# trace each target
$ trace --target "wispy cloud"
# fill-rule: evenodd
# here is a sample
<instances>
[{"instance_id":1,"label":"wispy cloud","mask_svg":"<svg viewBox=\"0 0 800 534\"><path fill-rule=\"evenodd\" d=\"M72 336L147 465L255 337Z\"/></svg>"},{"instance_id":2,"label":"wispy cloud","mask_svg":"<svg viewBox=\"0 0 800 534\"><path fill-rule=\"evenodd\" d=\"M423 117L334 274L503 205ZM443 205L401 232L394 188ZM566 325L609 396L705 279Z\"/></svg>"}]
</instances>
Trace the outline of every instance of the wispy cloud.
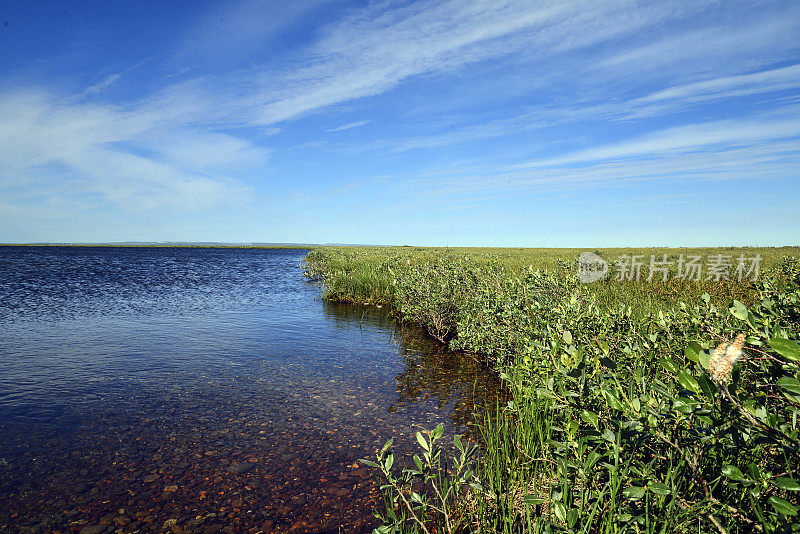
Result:
<instances>
[{"instance_id":1,"label":"wispy cloud","mask_svg":"<svg viewBox=\"0 0 800 534\"><path fill-rule=\"evenodd\" d=\"M471 3L439 3L436 9L421 9L420 4L368 20L354 19L337 24L313 47L305 62L280 84L269 85L269 93L278 96L260 107L258 122L279 122L354 99L387 92L410 77L436 74L494 57L522 55L520 61L541 64L542 75L528 84L539 88L545 79L546 100L535 108L519 113L519 106L508 107L515 113L505 117L490 116L480 123L467 113L468 124L452 124L449 118L438 123L447 130L372 143L398 151L431 148L539 130L556 125L590 120L629 121L684 111L705 102L787 90L800 86L799 65L753 71L776 57L761 53L766 48L782 50L798 46L785 37L800 26L791 17L783 18L753 16L747 25L724 19L712 27L686 33L659 30L670 35L658 41L646 41L621 53L601 46L649 27L668 26L671 20L692 16L708 6L703 3L662 3L644 6L633 3L612 7L593 3L554 8L531 3L504 2L470 12ZM573 82L576 77L590 81L591 93L551 97L555 86ZM634 73L639 76L634 85L648 87L650 91L619 92L619 78L626 79ZM598 49L564 66L560 62L566 51L594 46ZM690 58L677 73L653 66L685 57ZM427 122L436 130L438 116ZM708 64L724 66L709 72ZM458 32L447 29L455 20ZM662 88L652 91L653 83Z\"/></svg>"},{"instance_id":2,"label":"wispy cloud","mask_svg":"<svg viewBox=\"0 0 800 534\"><path fill-rule=\"evenodd\" d=\"M86 88L82 95L86 96L91 95L100 92L114 84L122 77L122 73L116 73L108 76L100 82L97 83Z\"/></svg>"},{"instance_id":3,"label":"wispy cloud","mask_svg":"<svg viewBox=\"0 0 800 534\"><path fill-rule=\"evenodd\" d=\"M276 176L290 177L298 214L314 203L319 220L350 210L360 196L391 201L391 193L425 199L457 193L462 207L506 191L544 192L645 181L776 180L800 174L800 42L800 6L778 0L722 5L716 0L643 2L639 0L554 2L523 0L392 0L354 4L321 0L301 3L238 0L224 7L188 13L185 26L125 64L99 51L91 69L65 74L54 57L32 57L28 69L4 80L0 88L0 184L6 213L25 205L103 206L137 212L210 210L219 205L245 206L249 199L288 193ZM340 213L325 205L334 197Z\"/></svg>"},{"instance_id":4,"label":"wispy cloud","mask_svg":"<svg viewBox=\"0 0 800 534\"><path fill-rule=\"evenodd\" d=\"M179 45L175 51L173 62L190 68L209 61L226 63L242 59L251 60L254 54L276 40L294 24L301 23L317 9L332 0L305 0L301 2L288 2L281 0L236 0L214 7L196 18L179 36Z\"/></svg>"},{"instance_id":5,"label":"wispy cloud","mask_svg":"<svg viewBox=\"0 0 800 534\"><path fill-rule=\"evenodd\" d=\"M534 160L518 165L522 168L547 167L582 164L600 161L609 161L646 156L652 158L678 153L701 152L734 145L750 145L800 136L800 117L792 117L787 119L735 120L728 120L682 126L654 132L635 139L591 148L562 156Z\"/></svg>"},{"instance_id":6,"label":"wispy cloud","mask_svg":"<svg viewBox=\"0 0 800 534\"><path fill-rule=\"evenodd\" d=\"M689 84L680 85L657 91L639 99L638 102L689 101L696 101L720 98L732 98L750 95L796 88L800 87L800 65L792 65L786 67L744 74L709 79Z\"/></svg>"},{"instance_id":7,"label":"wispy cloud","mask_svg":"<svg viewBox=\"0 0 800 534\"><path fill-rule=\"evenodd\" d=\"M398 152L416 149L429 149L452 144L473 142L478 140L519 134L589 120L603 119L615 122L664 116L715 100L730 99L800 89L800 64L733 76L722 77L669 87L643 96L599 103L586 102L577 104L573 102L552 103L507 118L495 119L456 128L451 127L445 132L394 140L385 140L380 143ZM779 113L785 117L796 116L798 110L784 105ZM780 104L786 98L778 98L775 104Z\"/></svg>"},{"instance_id":8,"label":"wispy cloud","mask_svg":"<svg viewBox=\"0 0 800 534\"><path fill-rule=\"evenodd\" d=\"M305 64L292 69L281 84L267 86L270 93L279 95L263 104L256 122L270 124L294 118L319 109L358 98L384 93L410 77L448 71L472 63L517 53L532 52L538 57L559 55L570 49L584 47L613 38L662 19L673 7L663 8L640 6L635 11L625 12L625 7L616 7L594 2L579 2L556 4L509 0L489 3L451 0L446 2L419 2L379 13L365 12L333 25L309 51Z\"/></svg>"},{"instance_id":9,"label":"wispy cloud","mask_svg":"<svg viewBox=\"0 0 800 534\"><path fill-rule=\"evenodd\" d=\"M70 195L82 191L101 195L119 208L138 211L159 207L178 206L188 209L198 209L247 193L248 187L227 175L226 171L238 165L263 164L269 152L241 139L211 131L195 130L184 118L195 114L185 109L172 109L172 113L161 113L165 104L152 101L130 108L100 104L78 103L65 104L65 99L43 90L22 92L0 94L0 174L10 177L24 176L41 184L68 181Z\"/></svg>"},{"instance_id":10,"label":"wispy cloud","mask_svg":"<svg viewBox=\"0 0 800 534\"><path fill-rule=\"evenodd\" d=\"M348 123L332 129L326 131L329 133L338 132L360 127L370 123L370 120L362 120Z\"/></svg>"},{"instance_id":11,"label":"wispy cloud","mask_svg":"<svg viewBox=\"0 0 800 534\"><path fill-rule=\"evenodd\" d=\"M790 52L797 49L797 43L792 34L797 31L800 7L791 4L781 8L782 16L776 17L767 10L761 10L754 4L740 6L719 16L715 23L698 29L669 32L667 36L630 45L624 51L612 54L594 64L597 71L627 72L633 75L674 74L683 68L685 75L708 75L709 65L706 60L710 57L728 58L729 62L712 65L717 72L743 68L755 70L762 66L780 61Z\"/></svg>"},{"instance_id":12,"label":"wispy cloud","mask_svg":"<svg viewBox=\"0 0 800 534\"><path fill-rule=\"evenodd\" d=\"M573 190L577 188L618 185L641 180L689 183L712 180L794 179L800 172L800 117L785 119L735 120L696 124L678 128L670 128L630 139L552 158L539 158L512 164L501 162L463 165L434 170L398 187L413 191L424 190L447 197L453 194L494 193L511 190L540 191Z\"/></svg>"}]
</instances>

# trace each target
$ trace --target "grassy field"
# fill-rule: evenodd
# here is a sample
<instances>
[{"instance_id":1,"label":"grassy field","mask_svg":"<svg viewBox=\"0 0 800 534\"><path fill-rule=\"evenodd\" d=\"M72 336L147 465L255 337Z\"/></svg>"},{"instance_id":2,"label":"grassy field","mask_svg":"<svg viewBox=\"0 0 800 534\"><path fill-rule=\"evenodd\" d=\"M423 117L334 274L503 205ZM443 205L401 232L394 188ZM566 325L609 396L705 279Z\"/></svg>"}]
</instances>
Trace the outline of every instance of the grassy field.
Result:
<instances>
[{"instance_id":1,"label":"grassy field","mask_svg":"<svg viewBox=\"0 0 800 534\"><path fill-rule=\"evenodd\" d=\"M390 304L399 320L416 322L452 348L483 354L508 385L512 400L486 417L479 429L483 437L479 453L458 441L453 458L440 446L441 432L436 429L418 434L421 449L414 466L396 467L390 442L372 463L384 483L383 532L800 532L798 512L800 489L800 366L800 248L602 249L594 252L612 264L606 278L586 285L577 276L578 249L439 249L406 247L320 248L312 250L307 259L308 275L322 280L325 299ZM678 280L677 266L680 256L701 256L704 270L698 280ZM615 280L617 271L632 255L643 256L641 280ZM761 256L758 280L736 279L737 259ZM651 257L672 262L667 281L646 281ZM708 270L714 258L729 259L728 281Z\"/></svg>"},{"instance_id":2,"label":"grassy field","mask_svg":"<svg viewBox=\"0 0 800 534\"><path fill-rule=\"evenodd\" d=\"M418 261L430 260L445 255L456 257L467 256L477 261L497 260L505 266L515 271L531 266L540 269L552 269L558 266L559 261L576 261L581 253L586 251L595 252L606 258L613 258L625 255L641 255L648 259L650 255L660 256L664 254L675 260L680 254L709 256L719 254L731 255L734 259L742 254L749 257L759 254L763 257L763 266L772 267L785 256L800 256L800 246L792 247L711 247L677 248L654 247L650 248L604 248L598 249L576 248L505 248L483 247L416 247L406 246L384 247L328 247L322 246L314 248L350 255L354 254L366 261L379 262L388 257L397 256Z\"/></svg>"},{"instance_id":3,"label":"grassy field","mask_svg":"<svg viewBox=\"0 0 800 534\"><path fill-rule=\"evenodd\" d=\"M680 301L690 301L707 292L715 304L722 305L735 298L749 304L753 296L748 281L739 282L734 274L740 255L747 259L760 256L760 270L774 268L784 257L800 257L800 247L752 247L746 248L721 247L717 248L616 248L596 249L592 251L613 264L606 280L585 286L606 306L629 305L638 313L668 308ZM477 267L493 264L503 268L503 276L519 276L529 269L554 271L575 268L579 255L587 249L551 248L440 248L418 247L317 247L309 257L309 268L317 274L325 273L325 297L331 300L377 304L397 305L395 280L412 267L446 261L457 261ZM708 261L718 255L729 256L731 263L731 281L706 280L706 272L701 273L700 281L676 279L679 258L700 257L703 268L707 267ZM626 256L641 256L641 281L617 281L613 262ZM651 255L657 261L663 261L665 254L667 262L671 262L667 282L662 282L662 273L657 273L652 282L645 282L649 272Z\"/></svg>"}]
</instances>

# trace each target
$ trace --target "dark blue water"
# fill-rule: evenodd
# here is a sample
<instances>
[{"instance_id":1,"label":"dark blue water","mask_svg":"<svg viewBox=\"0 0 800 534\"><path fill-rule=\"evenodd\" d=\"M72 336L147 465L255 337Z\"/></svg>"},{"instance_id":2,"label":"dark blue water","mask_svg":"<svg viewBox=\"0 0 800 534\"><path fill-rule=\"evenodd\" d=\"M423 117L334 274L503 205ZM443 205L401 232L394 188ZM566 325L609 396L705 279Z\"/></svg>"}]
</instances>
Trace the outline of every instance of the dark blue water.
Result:
<instances>
[{"instance_id":1,"label":"dark blue water","mask_svg":"<svg viewBox=\"0 0 800 534\"><path fill-rule=\"evenodd\" d=\"M249 530L315 532L345 527L349 533L370 528L370 510L377 492L369 472L355 464L394 435L402 453L411 451L413 425L432 427L443 421L450 433L463 432L477 403L494 393L493 376L467 356L448 352L416 330L401 329L383 310L323 303L318 286L303 277L302 250L175 248L0 247L0 531L31 527L41 532L76 532L87 527L117 531L245 532Z\"/></svg>"}]
</instances>

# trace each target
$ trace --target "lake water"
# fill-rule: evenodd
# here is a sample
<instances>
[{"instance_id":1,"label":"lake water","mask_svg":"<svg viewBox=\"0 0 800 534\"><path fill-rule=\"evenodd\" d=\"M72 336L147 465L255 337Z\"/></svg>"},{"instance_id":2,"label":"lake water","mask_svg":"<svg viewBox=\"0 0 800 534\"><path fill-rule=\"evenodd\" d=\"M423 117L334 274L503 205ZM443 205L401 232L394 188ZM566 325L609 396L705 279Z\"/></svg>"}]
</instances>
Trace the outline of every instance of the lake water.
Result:
<instances>
[{"instance_id":1,"label":"lake water","mask_svg":"<svg viewBox=\"0 0 800 534\"><path fill-rule=\"evenodd\" d=\"M494 403L495 377L467 355L451 353L415 329L401 328L381 309L323 303L318 286L303 277L303 250L79 247L0 247L0 532L44 532L339 532L363 532L374 526L371 511L378 493L372 473L355 462L369 457L392 436L401 455L414 451L413 429L444 423L449 435L464 432L480 405Z\"/></svg>"}]
</instances>

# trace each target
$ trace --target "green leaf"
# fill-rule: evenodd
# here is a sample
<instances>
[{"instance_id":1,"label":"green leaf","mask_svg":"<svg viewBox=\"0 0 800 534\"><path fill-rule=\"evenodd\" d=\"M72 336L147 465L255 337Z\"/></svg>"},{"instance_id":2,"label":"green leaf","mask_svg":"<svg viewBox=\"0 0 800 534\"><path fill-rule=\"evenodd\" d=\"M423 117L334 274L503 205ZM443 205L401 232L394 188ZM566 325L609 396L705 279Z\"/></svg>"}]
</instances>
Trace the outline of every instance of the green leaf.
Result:
<instances>
[{"instance_id":1,"label":"green leaf","mask_svg":"<svg viewBox=\"0 0 800 534\"><path fill-rule=\"evenodd\" d=\"M392 467L394 462L394 458L393 454L389 453L386 458L384 464L386 471L390 471Z\"/></svg>"},{"instance_id":2,"label":"green leaf","mask_svg":"<svg viewBox=\"0 0 800 534\"><path fill-rule=\"evenodd\" d=\"M444 429L442 424L440 424L433 430L432 435L432 439L434 440L438 440L443 435Z\"/></svg>"},{"instance_id":3,"label":"green leaf","mask_svg":"<svg viewBox=\"0 0 800 534\"><path fill-rule=\"evenodd\" d=\"M684 389L692 391L696 393L700 393L701 391L700 386L697 380L690 374L686 370L682 370L677 373L677 379L680 384Z\"/></svg>"},{"instance_id":4,"label":"green leaf","mask_svg":"<svg viewBox=\"0 0 800 534\"><path fill-rule=\"evenodd\" d=\"M717 386L709 379L707 375L703 375L699 377L698 376L697 380L703 392L707 398L712 399L717 391Z\"/></svg>"},{"instance_id":5,"label":"green leaf","mask_svg":"<svg viewBox=\"0 0 800 534\"><path fill-rule=\"evenodd\" d=\"M359 462L374 468L380 468L379 464L378 464L375 462L363 459L360 459Z\"/></svg>"},{"instance_id":6,"label":"green leaf","mask_svg":"<svg viewBox=\"0 0 800 534\"><path fill-rule=\"evenodd\" d=\"M423 466L422 461L419 456L415 454L414 456L413 454L413 460L418 470L421 471L423 470Z\"/></svg>"},{"instance_id":7,"label":"green leaf","mask_svg":"<svg viewBox=\"0 0 800 534\"><path fill-rule=\"evenodd\" d=\"M646 492L646 487L629 486L623 490L623 496L630 500L639 500L644 496Z\"/></svg>"},{"instance_id":8,"label":"green leaf","mask_svg":"<svg viewBox=\"0 0 800 534\"><path fill-rule=\"evenodd\" d=\"M708 369L709 362L710 356L707 350L702 350L698 352L698 359L700 364L704 369Z\"/></svg>"},{"instance_id":9,"label":"green leaf","mask_svg":"<svg viewBox=\"0 0 800 534\"><path fill-rule=\"evenodd\" d=\"M587 461L585 465L585 468L587 471L591 469L600 458L602 458L602 455L593 451L589 453ZM612 432L611 440L609 440L613 442L613 434Z\"/></svg>"},{"instance_id":10,"label":"green leaf","mask_svg":"<svg viewBox=\"0 0 800 534\"><path fill-rule=\"evenodd\" d=\"M566 510L565 505L561 502L556 502L554 506L555 516L561 521L565 521L566 517Z\"/></svg>"},{"instance_id":11,"label":"green leaf","mask_svg":"<svg viewBox=\"0 0 800 534\"><path fill-rule=\"evenodd\" d=\"M777 386L781 388L794 394L800 395L800 382L796 379L789 377L782 377L776 382Z\"/></svg>"},{"instance_id":12,"label":"green leaf","mask_svg":"<svg viewBox=\"0 0 800 534\"><path fill-rule=\"evenodd\" d=\"M382 457L388 449L392 446L393 442L393 438L390 438L381 449L380 456Z\"/></svg>"},{"instance_id":13,"label":"green leaf","mask_svg":"<svg viewBox=\"0 0 800 534\"><path fill-rule=\"evenodd\" d=\"M795 480L791 478L785 477L778 477L771 481L775 486L783 490L790 491L800 491L800 484Z\"/></svg>"},{"instance_id":14,"label":"green leaf","mask_svg":"<svg viewBox=\"0 0 800 534\"><path fill-rule=\"evenodd\" d=\"M671 358L665 357L659 358L659 363L668 371L673 373L677 373L679 368L675 362Z\"/></svg>"},{"instance_id":15,"label":"green leaf","mask_svg":"<svg viewBox=\"0 0 800 534\"><path fill-rule=\"evenodd\" d=\"M673 403L672 408L684 414L689 414L693 412L700 404L700 402L693 399L683 398L685 397L678 397Z\"/></svg>"},{"instance_id":16,"label":"green leaf","mask_svg":"<svg viewBox=\"0 0 800 534\"><path fill-rule=\"evenodd\" d=\"M693 342L684 348L684 353L687 359L695 362L699 362L699 352L702 351L702 347L696 342Z\"/></svg>"},{"instance_id":17,"label":"green leaf","mask_svg":"<svg viewBox=\"0 0 800 534\"><path fill-rule=\"evenodd\" d=\"M573 508L568 511L567 516L567 524L570 529L574 526L577 521L578 517L579 511L577 508Z\"/></svg>"},{"instance_id":18,"label":"green leaf","mask_svg":"<svg viewBox=\"0 0 800 534\"><path fill-rule=\"evenodd\" d=\"M414 502L422 504L423 502L423 500L421 496L416 492L412 492L411 494L411 498L412 502Z\"/></svg>"},{"instance_id":19,"label":"green leaf","mask_svg":"<svg viewBox=\"0 0 800 534\"><path fill-rule=\"evenodd\" d=\"M573 340L572 333L568 330L566 330L562 332L562 339L564 340L565 344L569 345L572 344Z\"/></svg>"},{"instance_id":20,"label":"green leaf","mask_svg":"<svg viewBox=\"0 0 800 534\"><path fill-rule=\"evenodd\" d=\"M616 392L608 389L603 389L602 394L611 409L622 411L623 407L618 398Z\"/></svg>"},{"instance_id":21,"label":"green leaf","mask_svg":"<svg viewBox=\"0 0 800 534\"><path fill-rule=\"evenodd\" d=\"M793 341L782 338L774 338L769 341L769 345L776 351L783 356L794 361L800 361L800 345Z\"/></svg>"},{"instance_id":22,"label":"green leaf","mask_svg":"<svg viewBox=\"0 0 800 534\"><path fill-rule=\"evenodd\" d=\"M722 468L722 473L728 478L735 481L741 480L745 478L742 472L738 467L726 464Z\"/></svg>"},{"instance_id":23,"label":"green leaf","mask_svg":"<svg viewBox=\"0 0 800 534\"><path fill-rule=\"evenodd\" d=\"M768 501L774 510L786 516L793 516L797 514L797 508L785 500L774 496L769 496Z\"/></svg>"},{"instance_id":24,"label":"green leaf","mask_svg":"<svg viewBox=\"0 0 800 534\"><path fill-rule=\"evenodd\" d=\"M746 306L738 300L734 300L733 305L730 309L731 314L735 317L741 320L747 320L748 316L748 311Z\"/></svg>"},{"instance_id":25,"label":"green leaf","mask_svg":"<svg viewBox=\"0 0 800 534\"><path fill-rule=\"evenodd\" d=\"M538 505L546 503L546 499L532 495L526 495L523 500L526 504L531 505Z\"/></svg>"},{"instance_id":26,"label":"green leaf","mask_svg":"<svg viewBox=\"0 0 800 534\"><path fill-rule=\"evenodd\" d=\"M598 429L598 417L595 413L585 410L583 410L580 415L583 420Z\"/></svg>"},{"instance_id":27,"label":"green leaf","mask_svg":"<svg viewBox=\"0 0 800 534\"><path fill-rule=\"evenodd\" d=\"M419 443L423 448L424 450L429 451L429 446L427 442L423 436L420 432L416 432L416 438Z\"/></svg>"},{"instance_id":28,"label":"green leaf","mask_svg":"<svg viewBox=\"0 0 800 534\"><path fill-rule=\"evenodd\" d=\"M671 493L670 488L666 484L658 482L652 482L652 481L648 483L648 488L654 493L658 495L665 496Z\"/></svg>"}]
</instances>

